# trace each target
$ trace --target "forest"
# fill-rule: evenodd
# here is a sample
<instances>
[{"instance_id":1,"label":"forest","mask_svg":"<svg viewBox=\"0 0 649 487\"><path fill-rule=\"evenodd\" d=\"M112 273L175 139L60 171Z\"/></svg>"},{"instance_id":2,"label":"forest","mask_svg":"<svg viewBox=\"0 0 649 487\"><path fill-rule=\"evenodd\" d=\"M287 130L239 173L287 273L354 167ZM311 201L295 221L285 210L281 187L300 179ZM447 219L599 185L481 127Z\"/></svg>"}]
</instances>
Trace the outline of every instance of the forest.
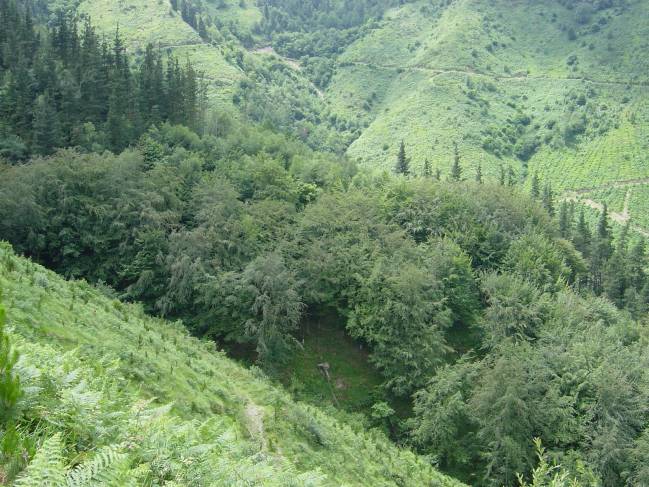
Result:
<instances>
[{"instance_id":1,"label":"forest","mask_svg":"<svg viewBox=\"0 0 649 487\"><path fill-rule=\"evenodd\" d=\"M100 36L91 22L60 10L45 21L31 2L0 1L0 50L0 231L3 284L13 298L4 300L10 319L17 296L42 295L31 314L47 319L49 289L71 316L84 308L68 327L81 336L95 300L108 325L119 315L119 330L141 325L166 349L172 336L191 347L219 347L274 387L285 388L295 359L303 352L312 321L324 316L357 348L367 354L367 365L381 377L376 389L361 392L368 400L353 411L333 407L327 412L373 438L388 455L398 455L410 474L395 469L384 485L449 485L427 467L474 486L649 486L649 248L631 220L613 221L606 202L597 213L553 188L553 181L532 170L525 180L506 163L489 173L454 141L452 160L445 166L425 160L419 168L405 140L393 139L384 167L368 166L335 150L325 151L244 111L240 116L224 115L217 127L202 72L191 63L149 43L137 57L129 56L117 25L111 38ZM67 420L48 422L31 402L40 401L36 389L21 391L37 361L24 343L40 335L4 327L0 317L0 485L39 485L34 473L49 451L62 464L69 461L71 478L93 480L82 468L91 450L102 451L104 465L122 465L121 475L139 485L191 485L189 465L172 467L169 476L143 453L89 447L102 436ZM347 45L396 2L265 2L256 32L274 40L278 51L289 57L316 59L330 67L332 46L320 51L325 40ZM308 440L325 452L334 442L310 419L321 398L301 394L299 408L283 396L273 410L277 437L284 426L277 409L305 420ZM113 329L103 343L82 344L73 353L89 358L88 384L105 394L94 374L110 366L91 357L103 347L114 349L123 337ZM319 474L306 459L295 462L309 472L309 479L289 470L249 485L317 485ZM159 344L150 339L157 358L122 356L117 367L134 376L158 360ZM171 2L206 37L215 22L203 20L201 7ZM238 401L220 390L226 406L193 406L184 414L223 415ZM209 376L191 372L191 381L205 395L214 373L210 365L201 365ZM224 443L226 424L211 424L204 436ZM248 485L203 474L197 485ZM128 419L121 418L109 433L126 441ZM189 423L179 434L200 451L202 439L193 437ZM183 401L170 390L155 390L147 397ZM71 284L38 273L35 262L56 273ZM352 476L321 485L364 485ZM240 468L247 457L228 451ZM173 364L150 382L173 374ZM136 474L135 464L149 465L147 473ZM124 405L136 399L130 385ZM168 456L184 455L177 444ZM50 485L75 485L60 478ZM65 290L69 284L93 291ZM167 320L182 330L169 332Z\"/></svg>"}]
</instances>

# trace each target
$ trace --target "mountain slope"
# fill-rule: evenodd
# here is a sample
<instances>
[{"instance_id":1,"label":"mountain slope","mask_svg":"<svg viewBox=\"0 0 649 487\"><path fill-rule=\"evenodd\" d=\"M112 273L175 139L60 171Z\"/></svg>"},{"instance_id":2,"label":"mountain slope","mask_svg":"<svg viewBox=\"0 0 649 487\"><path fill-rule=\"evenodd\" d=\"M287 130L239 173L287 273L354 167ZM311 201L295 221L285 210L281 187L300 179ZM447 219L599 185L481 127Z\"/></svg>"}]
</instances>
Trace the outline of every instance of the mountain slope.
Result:
<instances>
[{"instance_id":1,"label":"mountain slope","mask_svg":"<svg viewBox=\"0 0 649 487\"><path fill-rule=\"evenodd\" d=\"M233 363L207 343L189 337L182 326L146 317L139 306L125 305L100 293L84 282L68 282L32 262L14 255L8 244L0 245L0 283L12 341L22 356L17 368L25 391L19 430L29 445L22 457L0 467L0 478L5 478L27 458L33 458L20 485L38 485L43 469L63 475L66 462L87 470L97 463L120 485L357 485L461 485L438 473L411 452L399 450L377 432L361 433L315 409L292 401L286 393L272 386L262 375Z\"/></svg>"},{"instance_id":2,"label":"mountain slope","mask_svg":"<svg viewBox=\"0 0 649 487\"><path fill-rule=\"evenodd\" d=\"M78 11L89 14L104 32L113 32L117 23L131 48L137 52L149 41L167 47L181 59L189 58L208 78L213 109L240 113L301 137L313 147L346 152L352 158L376 167L392 170L399 143L404 140L414 171L421 172L426 158L445 175L449 170L457 143L466 178L472 178L479 165L486 177L497 178L503 168L514 172L518 181L526 184L533 172L560 192L585 188L602 187L621 181L649 177L644 155L649 147L649 66L646 58L649 6L643 0L613 0L605 2L550 0L544 2L467 0L444 1L418 0L388 8L396 3L384 2L360 28L348 29L329 18L323 6L299 7L283 6L278 20L256 5L241 2L199 3L210 40L206 42L167 1L133 0L128 5L111 0L82 1ZM630 218L642 220L642 207L631 201ZM269 33L263 27L273 22L287 25ZM269 46L288 57L268 56ZM329 8L343 8L335 1Z\"/></svg>"},{"instance_id":3,"label":"mountain slope","mask_svg":"<svg viewBox=\"0 0 649 487\"><path fill-rule=\"evenodd\" d=\"M338 68L325 95L337 113L357 118L367 127L347 151L352 158L389 169L393 166L399 142L404 139L415 170L421 171L425 158L446 174L452 164L454 143L458 143L467 178L472 178L479 163L486 174L496 177L502 167L511 167L522 181L534 172L560 190L602 186L618 181L649 176L644 156L649 145L649 108L646 101L649 88L649 67L641 52L646 49L648 3L640 1L598 3L599 10L588 3L559 2L459 0L452 2L413 2L389 11L377 27L351 45L339 58ZM640 208L632 206L631 215L640 217Z\"/></svg>"}]
</instances>

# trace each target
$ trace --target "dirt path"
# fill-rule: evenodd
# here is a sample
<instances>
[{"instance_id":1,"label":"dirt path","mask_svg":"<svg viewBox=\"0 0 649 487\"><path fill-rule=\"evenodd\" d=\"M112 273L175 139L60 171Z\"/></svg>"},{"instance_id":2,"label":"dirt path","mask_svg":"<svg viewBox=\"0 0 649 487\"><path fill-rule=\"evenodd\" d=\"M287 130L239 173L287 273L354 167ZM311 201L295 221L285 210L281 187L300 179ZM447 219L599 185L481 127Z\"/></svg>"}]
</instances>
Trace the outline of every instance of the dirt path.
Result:
<instances>
[{"instance_id":1,"label":"dirt path","mask_svg":"<svg viewBox=\"0 0 649 487\"><path fill-rule=\"evenodd\" d=\"M187 47L200 46L204 46L209 45L208 43L204 42L188 42L188 43L172 45L167 45L159 44L158 47L160 49L173 49Z\"/></svg>"},{"instance_id":2,"label":"dirt path","mask_svg":"<svg viewBox=\"0 0 649 487\"><path fill-rule=\"evenodd\" d=\"M377 64L358 61L349 61L341 64L345 65L352 65L372 67L383 69L411 71L430 73L435 77L447 74L453 74L479 76L490 78L499 81L571 81L580 82L585 81L593 84L606 85L631 86L649 87L649 81L636 82L632 81L602 80L580 77L556 77L520 75L504 76L481 72L469 69L440 69L417 66L411 66L407 67L395 65Z\"/></svg>"},{"instance_id":3,"label":"dirt path","mask_svg":"<svg viewBox=\"0 0 649 487\"><path fill-rule=\"evenodd\" d=\"M649 177L645 178L639 178L626 180L616 181L609 183L604 184L600 186L587 188L581 188L567 191L570 193L579 194L583 194L599 190L606 189L621 188L635 186L649 185Z\"/></svg>"},{"instance_id":4,"label":"dirt path","mask_svg":"<svg viewBox=\"0 0 649 487\"><path fill-rule=\"evenodd\" d=\"M623 211L621 215L627 221L628 221L630 217L629 208L629 204L631 195L631 191L632 190L628 189L625 196Z\"/></svg>"},{"instance_id":5,"label":"dirt path","mask_svg":"<svg viewBox=\"0 0 649 487\"><path fill-rule=\"evenodd\" d=\"M625 197L624 207L622 213L614 212L609 212L609 216L611 220L620 225L626 225L629 221L631 217L629 210L629 202L631 194L631 190L628 190ZM571 196L567 196L562 200L571 202L570 201L585 205L597 211L602 212L604 208L604 205L588 198L582 198L573 193ZM649 231L646 229L633 224L628 228L643 236L649 238Z\"/></svg>"},{"instance_id":6,"label":"dirt path","mask_svg":"<svg viewBox=\"0 0 649 487\"><path fill-rule=\"evenodd\" d=\"M262 451L268 451L268 442L265 434L263 417L264 419L264 412L262 408L251 402L246 405L245 412L246 426L252 438L259 441Z\"/></svg>"}]
</instances>

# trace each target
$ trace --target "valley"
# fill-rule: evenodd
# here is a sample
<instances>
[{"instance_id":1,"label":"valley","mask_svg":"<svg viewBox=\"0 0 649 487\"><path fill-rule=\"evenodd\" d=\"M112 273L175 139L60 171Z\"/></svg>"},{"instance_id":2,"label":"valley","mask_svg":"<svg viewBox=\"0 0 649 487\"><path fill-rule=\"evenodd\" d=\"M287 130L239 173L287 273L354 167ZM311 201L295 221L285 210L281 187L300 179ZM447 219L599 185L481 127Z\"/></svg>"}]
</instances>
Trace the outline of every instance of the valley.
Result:
<instances>
[{"instance_id":1,"label":"valley","mask_svg":"<svg viewBox=\"0 0 649 487\"><path fill-rule=\"evenodd\" d=\"M649 1L635 0L0 0L0 95L0 486L253 486L608 487L649 485L649 98Z\"/></svg>"}]
</instances>

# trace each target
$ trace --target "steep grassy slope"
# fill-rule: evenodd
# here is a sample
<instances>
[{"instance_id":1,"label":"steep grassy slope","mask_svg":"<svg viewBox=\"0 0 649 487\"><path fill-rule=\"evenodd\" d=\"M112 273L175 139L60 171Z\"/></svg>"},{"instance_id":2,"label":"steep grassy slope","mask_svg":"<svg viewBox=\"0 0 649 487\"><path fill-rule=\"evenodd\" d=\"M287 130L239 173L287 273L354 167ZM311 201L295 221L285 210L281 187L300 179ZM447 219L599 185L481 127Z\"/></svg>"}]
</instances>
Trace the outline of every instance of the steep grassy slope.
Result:
<instances>
[{"instance_id":1,"label":"steep grassy slope","mask_svg":"<svg viewBox=\"0 0 649 487\"><path fill-rule=\"evenodd\" d=\"M649 176L645 155L649 145L649 107L647 103L649 68L641 53L646 46L648 8L646 2L609 2L614 7L597 10L571 2L490 2L468 0L449 3L415 2L390 13L379 28L350 48L341 58L341 66L329 92L333 103L348 113L359 113L368 127L347 152L354 157L387 167L393 164L398 141L405 138L416 169L428 158L445 172L450 168L453 142L459 143L467 177L472 177L478 163L487 174L495 175L503 165L512 167L522 179L534 171L559 190L601 187L604 191L621 181L645 179ZM641 216L643 206L634 198L629 201L629 212ZM365 94L356 101L349 93Z\"/></svg>"},{"instance_id":2,"label":"steep grassy slope","mask_svg":"<svg viewBox=\"0 0 649 487\"><path fill-rule=\"evenodd\" d=\"M36 443L32 452L25 451L26 458L37 452L20 485L38 485L43 468L63 472L66 463L88 469L97 464L120 485L417 485L461 485L439 474L410 452L398 450L379 434L359 432L315 408L293 402L285 392L273 386L261 375L235 364L208 344L189 337L181 325L147 318L138 306L124 305L82 282L68 282L23 258L15 256L7 244L0 245L0 281L11 337L22 357L18 368L25 391L22 407L21 431ZM16 466L0 466L0 479Z\"/></svg>"},{"instance_id":3,"label":"steep grassy slope","mask_svg":"<svg viewBox=\"0 0 649 487\"><path fill-rule=\"evenodd\" d=\"M490 124L505 126L508 118L521 111L532 117L532 125L545 125L553 116L559 122L568 97L576 90L591 90L591 99L584 100L586 104L597 103L614 111L614 123L634 108L645 113L641 100L648 74L644 61L633 62L633 53L641 52L647 27L638 19L647 18L647 5L643 2L629 2L627 9L607 9L592 15L583 25L575 20L576 12L556 2L489 2L478 0L460 0L447 6L426 2L415 2L390 12L378 28L349 48L341 58L341 67L330 91L334 95L350 91L373 93L373 72L392 71L391 86L382 100L388 110L382 112L349 151L351 155L375 162L383 159L374 142L384 139L386 128L394 131L392 139L407 138L416 157L431 155L430 142L439 137L447 152L450 144L443 128L455 128L454 138L465 142L466 150L481 149L482 131ZM348 85L348 73L358 66L370 67L373 71L362 77L371 83L362 90ZM413 125L427 130L429 136L423 139L409 130ZM623 110L616 108L624 98L630 106ZM381 84L386 75L379 74ZM504 158L513 164L516 159Z\"/></svg>"},{"instance_id":4,"label":"steep grassy slope","mask_svg":"<svg viewBox=\"0 0 649 487\"><path fill-rule=\"evenodd\" d=\"M649 146L649 69L643 52L646 48L648 4L642 1L610 2L613 6L599 10L570 2L460 0L452 2L417 1L390 11L377 26L340 56L338 69L326 94L335 112L358 118L367 127L347 151L349 155L369 164L392 168L399 142L404 139L415 170L420 170L426 158L446 173L452 163L453 143L458 142L467 177L472 177L479 162L487 174L496 175L501 165L512 167L522 180L533 171L559 190L603 186L618 181L649 176L644 154Z\"/></svg>"}]
</instances>

